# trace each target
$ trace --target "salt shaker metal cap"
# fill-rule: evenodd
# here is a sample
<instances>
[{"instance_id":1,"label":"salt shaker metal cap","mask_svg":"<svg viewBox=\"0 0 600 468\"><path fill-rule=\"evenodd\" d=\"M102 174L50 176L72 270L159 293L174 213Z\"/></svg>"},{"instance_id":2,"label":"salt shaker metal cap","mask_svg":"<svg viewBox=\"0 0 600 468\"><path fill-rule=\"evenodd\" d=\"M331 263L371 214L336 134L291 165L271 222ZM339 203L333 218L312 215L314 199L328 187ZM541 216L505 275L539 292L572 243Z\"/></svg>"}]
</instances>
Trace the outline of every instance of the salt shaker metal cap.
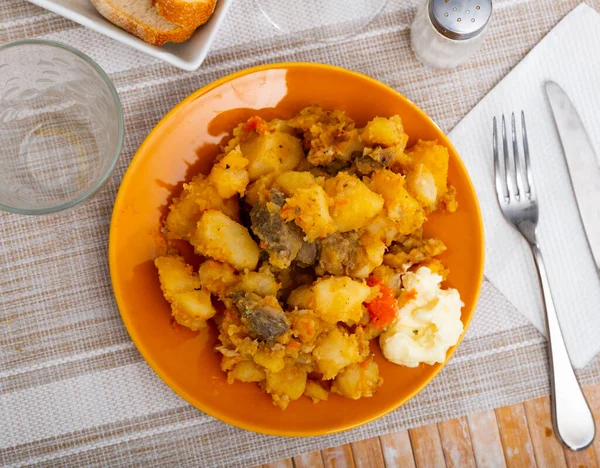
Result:
<instances>
[{"instance_id":1,"label":"salt shaker metal cap","mask_svg":"<svg viewBox=\"0 0 600 468\"><path fill-rule=\"evenodd\" d=\"M469 39L478 35L485 29L490 19L492 11L492 4L491 0L431 0L429 3L429 14L431 22L438 32L446 37L455 40L464 40Z\"/></svg>"},{"instance_id":2,"label":"salt shaker metal cap","mask_svg":"<svg viewBox=\"0 0 600 468\"><path fill-rule=\"evenodd\" d=\"M425 64L435 68L452 68L468 60L481 44L492 14L492 0L424 0L418 10L415 18L411 26L411 45L416 56Z\"/></svg>"}]
</instances>

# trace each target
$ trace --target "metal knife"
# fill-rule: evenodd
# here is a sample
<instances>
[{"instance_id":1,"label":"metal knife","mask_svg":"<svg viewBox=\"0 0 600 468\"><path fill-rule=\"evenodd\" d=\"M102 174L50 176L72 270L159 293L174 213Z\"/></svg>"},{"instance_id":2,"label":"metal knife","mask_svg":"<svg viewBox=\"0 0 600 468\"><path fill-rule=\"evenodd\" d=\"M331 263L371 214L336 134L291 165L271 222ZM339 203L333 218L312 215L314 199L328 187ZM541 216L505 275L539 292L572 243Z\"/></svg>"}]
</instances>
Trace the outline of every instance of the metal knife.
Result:
<instances>
[{"instance_id":1,"label":"metal knife","mask_svg":"<svg viewBox=\"0 0 600 468\"><path fill-rule=\"evenodd\" d=\"M575 107L563 89L556 83L552 81L545 82L545 87L561 142L569 171L572 187L574 191L579 211L587 237L588 243L597 267L600 271L600 161L597 156L581 119Z\"/></svg>"}]
</instances>

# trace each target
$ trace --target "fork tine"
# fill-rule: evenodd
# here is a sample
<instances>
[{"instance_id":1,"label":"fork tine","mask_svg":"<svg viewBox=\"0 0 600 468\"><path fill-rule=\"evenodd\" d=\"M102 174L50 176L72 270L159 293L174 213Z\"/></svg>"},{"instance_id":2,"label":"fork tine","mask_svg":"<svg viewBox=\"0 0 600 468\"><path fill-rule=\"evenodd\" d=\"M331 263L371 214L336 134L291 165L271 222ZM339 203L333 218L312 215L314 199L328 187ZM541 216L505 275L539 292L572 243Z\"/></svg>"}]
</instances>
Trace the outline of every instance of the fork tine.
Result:
<instances>
[{"instance_id":1,"label":"fork tine","mask_svg":"<svg viewBox=\"0 0 600 468\"><path fill-rule=\"evenodd\" d=\"M495 180L495 184L498 200L504 200L505 202L509 202L509 197L508 188L506 184L505 173L501 175L501 170L500 166L498 146L498 137L496 116L493 119L493 152L494 164Z\"/></svg>"},{"instance_id":2,"label":"fork tine","mask_svg":"<svg viewBox=\"0 0 600 468\"><path fill-rule=\"evenodd\" d=\"M530 161L530 157L526 127L524 111L522 109L521 114L521 126L523 146L525 169L525 175L524 179L525 187L525 193L528 199L531 197L531 193L534 189L533 179L531 170Z\"/></svg>"},{"instance_id":3,"label":"fork tine","mask_svg":"<svg viewBox=\"0 0 600 468\"><path fill-rule=\"evenodd\" d=\"M502 114L502 141L503 145L504 165L504 176L505 182L509 196L516 193L514 186L511 186L512 183L510 179L511 179L512 170L509 159L509 149L506 132L506 127L505 118Z\"/></svg>"},{"instance_id":4,"label":"fork tine","mask_svg":"<svg viewBox=\"0 0 600 468\"><path fill-rule=\"evenodd\" d=\"M511 127L512 141L514 164L513 163L514 172L512 172L513 179L513 183L516 191L515 194L517 201L519 200L521 191L524 190L523 179L523 174L520 161L519 150L516 133L515 116L513 111L511 114Z\"/></svg>"}]
</instances>

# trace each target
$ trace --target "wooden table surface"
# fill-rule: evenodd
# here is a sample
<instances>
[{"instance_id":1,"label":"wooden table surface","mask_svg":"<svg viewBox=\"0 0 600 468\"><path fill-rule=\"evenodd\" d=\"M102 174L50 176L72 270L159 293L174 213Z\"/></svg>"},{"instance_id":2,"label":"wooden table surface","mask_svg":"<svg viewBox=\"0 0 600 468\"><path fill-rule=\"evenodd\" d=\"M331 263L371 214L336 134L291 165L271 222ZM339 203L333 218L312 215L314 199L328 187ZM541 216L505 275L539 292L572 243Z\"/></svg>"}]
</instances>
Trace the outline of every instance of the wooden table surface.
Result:
<instances>
[{"instance_id":1,"label":"wooden table surface","mask_svg":"<svg viewBox=\"0 0 600 468\"><path fill-rule=\"evenodd\" d=\"M563 447L556 437L552 426L550 402L548 396L463 417L324 450L307 453L295 457L264 465L263 468L335 468L358 467L362 468L381 467L504 467L600 467L600 436L596 437L593 444L584 451L574 452ZM600 383L583 389L595 416L597 431L600 419Z\"/></svg>"}]
</instances>

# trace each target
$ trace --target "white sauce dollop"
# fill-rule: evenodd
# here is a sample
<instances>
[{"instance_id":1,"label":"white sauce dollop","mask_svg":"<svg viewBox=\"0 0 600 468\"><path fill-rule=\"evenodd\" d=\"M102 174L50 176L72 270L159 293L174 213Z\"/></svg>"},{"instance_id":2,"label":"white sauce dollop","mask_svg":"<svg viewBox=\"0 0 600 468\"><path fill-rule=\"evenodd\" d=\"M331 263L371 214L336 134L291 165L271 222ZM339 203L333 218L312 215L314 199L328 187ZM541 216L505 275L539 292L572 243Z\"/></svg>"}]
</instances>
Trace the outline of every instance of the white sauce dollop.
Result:
<instances>
[{"instance_id":1,"label":"white sauce dollop","mask_svg":"<svg viewBox=\"0 0 600 468\"><path fill-rule=\"evenodd\" d=\"M380 337L380 346L385 357L390 361L396 364L409 367L416 367L421 363L432 364L444 362L449 348L457 343L463 331L463 324L461 320L461 309L464 305L457 290L450 288L446 290L441 289L440 284L442 280L442 276L432 273L428 267L421 267L415 272L409 272L404 275L402 282L406 291L414 290L416 297L408 302L399 310L397 321L386 331Z\"/></svg>"}]
</instances>

